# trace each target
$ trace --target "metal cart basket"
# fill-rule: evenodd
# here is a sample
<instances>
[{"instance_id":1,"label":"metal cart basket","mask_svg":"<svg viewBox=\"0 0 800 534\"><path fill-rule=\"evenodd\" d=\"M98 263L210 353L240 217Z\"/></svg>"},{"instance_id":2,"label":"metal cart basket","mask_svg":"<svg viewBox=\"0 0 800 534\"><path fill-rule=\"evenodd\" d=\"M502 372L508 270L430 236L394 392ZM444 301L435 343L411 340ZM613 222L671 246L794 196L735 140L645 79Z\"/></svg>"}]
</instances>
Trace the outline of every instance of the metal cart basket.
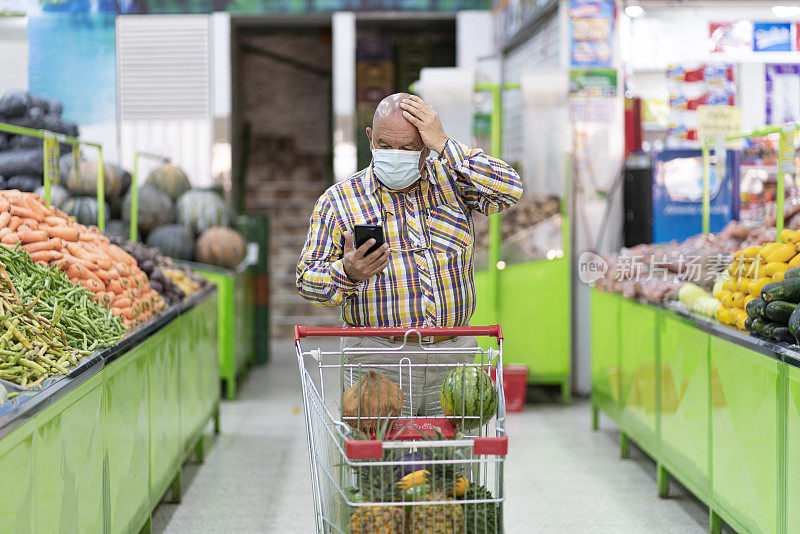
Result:
<instances>
[{"instance_id":1,"label":"metal cart basket","mask_svg":"<svg viewBox=\"0 0 800 534\"><path fill-rule=\"evenodd\" d=\"M498 325L485 327L387 328L327 328L295 327L295 337L309 450L316 532L409 534L428 533L483 534L503 532L503 466L507 450L506 415L503 388L502 329ZM302 350L301 341L309 337L364 338L339 350ZM486 349L462 343L430 342L451 339L455 336L494 336L498 347ZM442 378L442 386L421 388L419 378L431 372ZM403 344L378 343L376 338L394 338ZM426 396L424 410L416 410L422 396Z\"/></svg>"}]
</instances>

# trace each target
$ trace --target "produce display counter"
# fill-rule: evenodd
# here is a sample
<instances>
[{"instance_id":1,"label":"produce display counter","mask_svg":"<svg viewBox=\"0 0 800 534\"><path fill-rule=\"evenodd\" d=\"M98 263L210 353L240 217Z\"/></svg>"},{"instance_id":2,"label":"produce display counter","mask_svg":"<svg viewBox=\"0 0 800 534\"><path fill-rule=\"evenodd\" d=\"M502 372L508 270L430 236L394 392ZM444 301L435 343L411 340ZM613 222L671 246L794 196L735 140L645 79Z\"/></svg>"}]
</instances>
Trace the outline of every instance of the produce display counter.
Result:
<instances>
[{"instance_id":1,"label":"produce display counter","mask_svg":"<svg viewBox=\"0 0 800 534\"><path fill-rule=\"evenodd\" d=\"M152 322L129 335L117 345L91 357L63 379L33 395L19 397L0 408L0 523L4 532L137 532L149 526L150 514L171 485L175 499L180 499L181 464L193 453L203 459L202 430L212 417L218 429L219 369L217 362L217 325L218 291L211 286L168 310Z\"/></svg>"},{"instance_id":2,"label":"produce display counter","mask_svg":"<svg viewBox=\"0 0 800 534\"><path fill-rule=\"evenodd\" d=\"M764 341L732 328L676 310L625 299L620 294L592 291L592 393L593 427L597 428L598 411L602 411L620 426L621 457L626 457L631 439L657 462L658 493L666 497L669 476L673 476L709 507L711 532L720 532L722 519L739 532L800 533L800 508L792 505L800 501L800 352L796 347Z\"/></svg>"},{"instance_id":3,"label":"produce display counter","mask_svg":"<svg viewBox=\"0 0 800 534\"><path fill-rule=\"evenodd\" d=\"M219 344L218 348L220 376L225 385L225 394L228 399L235 398L237 378L244 374L254 358L255 323L253 277L251 269L245 265L235 271L203 264L188 263L194 271L204 276L218 288ZM261 329L269 326L262 325Z\"/></svg>"},{"instance_id":4,"label":"produce display counter","mask_svg":"<svg viewBox=\"0 0 800 534\"><path fill-rule=\"evenodd\" d=\"M496 312L493 308L493 302L489 287L489 271L475 272L477 307L471 324L501 324L504 332L504 364L526 365L529 369L528 382L534 384L560 384L563 399L566 403L570 398L571 346L571 328L569 283L570 267L568 257L510 264L501 272L499 279ZM547 312L542 314L541 306L546 304ZM538 307L530 303L540 303Z\"/></svg>"}]
</instances>

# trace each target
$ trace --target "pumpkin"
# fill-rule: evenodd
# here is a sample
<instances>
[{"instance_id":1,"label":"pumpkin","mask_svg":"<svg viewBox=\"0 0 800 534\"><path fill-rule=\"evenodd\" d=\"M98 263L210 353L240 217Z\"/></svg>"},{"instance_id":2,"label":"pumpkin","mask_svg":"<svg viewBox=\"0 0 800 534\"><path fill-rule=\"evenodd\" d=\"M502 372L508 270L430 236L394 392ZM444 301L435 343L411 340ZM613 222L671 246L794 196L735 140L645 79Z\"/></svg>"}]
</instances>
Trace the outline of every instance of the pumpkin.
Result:
<instances>
[{"instance_id":1,"label":"pumpkin","mask_svg":"<svg viewBox=\"0 0 800 534\"><path fill-rule=\"evenodd\" d=\"M168 224L174 221L175 212L173 204L170 198L162 192L150 186L145 185L138 190L138 227L140 231L146 232L163 225ZM131 191L128 191L124 199L122 209L122 217L123 221L130 222L131 199Z\"/></svg>"},{"instance_id":2,"label":"pumpkin","mask_svg":"<svg viewBox=\"0 0 800 534\"><path fill-rule=\"evenodd\" d=\"M194 249L194 237L191 231L187 228L178 224L169 224L159 227L151 231L147 238L146 245L157 248L165 255L171 257L186 260L192 260Z\"/></svg>"},{"instance_id":3,"label":"pumpkin","mask_svg":"<svg viewBox=\"0 0 800 534\"><path fill-rule=\"evenodd\" d=\"M96 196L97 192L97 162L85 160L80 162L77 174L74 168L70 168L69 172L65 181L66 186L75 196ZM120 195L122 191L122 181L120 176L116 169L108 163L104 163L103 167L104 177L104 191L106 200L112 199Z\"/></svg>"},{"instance_id":4,"label":"pumpkin","mask_svg":"<svg viewBox=\"0 0 800 534\"><path fill-rule=\"evenodd\" d=\"M71 196L68 190L59 184L51 184L50 189L50 197L51 205L60 208ZM34 192L39 195L44 199L45 197L45 192L43 184L37 188Z\"/></svg>"},{"instance_id":5,"label":"pumpkin","mask_svg":"<svg viewBox=\"0 0 800 534\"><path fill-rule=\"evenodd\" d=\"M372 370L362 375L350 388L344 392L342 402L342 415L345 422L354 428L358 427L365 432L376 429L380 418L396 418L400 416L403 403L403 392L395 383L382 374Z\"/></svg>"},{"instance_id":6,"label":"pumpkin","mask_svg":"<svg viewBox=\"0 0 800 534\"><path fill-rule=\"evenodd\" d=\"M17 175L13 176L6 181L5 189L16 189L23 192L32 192L42 185L43 180L41 176L24 174L22 175Z\"/></svg>"},{"instance_id":7,"label":"pumpkin","mask_svg":"<svg viewBox=\"0 0 800 534\"><path fill-rule=\"evenodd\" d=\"M111 167L113 168L120 178L121 183L120 192L119 196L116 198L122 198L128 191L130 187L132 180L131 173L126 170L120 166L116 164L110 163Z\"/></svg>"},{"instance_id":8,"label":"pumpkin","mask_svg":"<svg viewBox=\"0 0 800 534\"><path fill-rule=\"evenodd\" d=\"M129 239L130 231L130 224L118 219L111 219L107 221L104 231L104 234L120 241L126 241ZM139 238L138 231L137 233L137 241Z\"/></svg>"},{"instance_id":9,"label":"pumpkin","mask_svg":"<svg viewBox=\"0 0 800 534\"><path fill-rule=\"evenodd\" d=\"M174 202L183 194L191 189L191 185L187 176L179 167L170 163L167 163L155 169L148 177L145 184L152 186L168 195Z\"/></svg>"},{"instance_id":10,"label":"pumpkin","mask_svg":"<svg viewBox=\"0 0 800 534\"><path fill-rule=\"evenodd\" d=\"M224 227L213 227L202 233L195 244L195 255L198 262L219 266L233 268L240 264L247 254L247 245L243 237L237 231Z\"/></svg>"},{"instance_id":11,"label":"pumpkin","mask_svg":"<svg viewBox=\"0 0 800 534\"><path fill-rule=\"evenodd\" d=\"M78 196L68 199L61 207L62 211L71 216L75 217L77 222L88 226L97 225L98 221L98 206L96 197L86 196ZM107 203L104 207L105 211L105 221L108 221L109 209Z\"/></svg>"},{"instance_id":12,"label":"pumpkin","mask_svg":"<svg viewBox=\"0 0 800 534\"><path fill-rule=\"evenodd\" d=\"M206 190L190 190L183 194L177 201L177 222L191 229L197 236L213 226L228 226L230 222L230 215L224 199L217 192Z\"/></svg>"}]
</instances>

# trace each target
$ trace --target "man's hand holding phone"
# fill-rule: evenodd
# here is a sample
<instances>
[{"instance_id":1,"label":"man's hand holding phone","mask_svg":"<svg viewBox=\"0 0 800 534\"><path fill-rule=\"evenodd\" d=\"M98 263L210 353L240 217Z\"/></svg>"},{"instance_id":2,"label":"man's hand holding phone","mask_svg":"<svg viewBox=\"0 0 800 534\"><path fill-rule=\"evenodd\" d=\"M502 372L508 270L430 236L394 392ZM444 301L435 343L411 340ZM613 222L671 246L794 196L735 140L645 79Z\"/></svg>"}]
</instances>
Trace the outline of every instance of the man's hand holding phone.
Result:
<instances>
[{"instance_id":1,"label":"man's hand holding phone","mask_svg":"<svg viewBox=\"0 0 800 534\"><path fill-rule=\"evenodd\" d=\"M345 272L350 279L354 281L363 281L384 270L388 265L391 255L388 244L384 244L372 252L368 252L376 242L375 238L371 238L364 243L357 249L355 248L353 233L348 231L344 233L345 242L344 247L343 262Z\"/></svg>"}]
</instances>

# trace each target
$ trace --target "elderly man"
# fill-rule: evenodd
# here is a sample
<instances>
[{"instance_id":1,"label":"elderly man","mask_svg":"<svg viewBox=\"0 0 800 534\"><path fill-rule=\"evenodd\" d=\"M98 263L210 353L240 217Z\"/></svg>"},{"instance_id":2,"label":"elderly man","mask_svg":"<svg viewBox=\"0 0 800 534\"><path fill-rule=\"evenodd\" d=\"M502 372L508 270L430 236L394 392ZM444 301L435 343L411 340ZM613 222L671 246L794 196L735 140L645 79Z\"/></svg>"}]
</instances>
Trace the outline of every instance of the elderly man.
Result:
<instances>
[{"instance_id":1,"label":"elderly man","mask_svg":"<svg viewBox=\"0 0 800 534\"><path fill-rule=\"evenodd\" d=\"M375 111L372 127L366 129L373 153L370 166L346 180L331 187L320 197L311 216L309 233L298 264L296 282L300 294L309 301L326 306L341 306L345 326L398 327L467 326L476 304L473 271L473 210L489 216L517 203L524 189L520 177L508 164L447 137L436 112L419 97L399 92L383 99ZM440 414L439 389L449 367L403 367L404 416ZM411 357L412 364L473 362L474 354L436 354L436 349L477 348L476 338L435 337L421 339L427 355ZM377 370L398 383L398 356L345 353L345 363L394 364ZM375 243L372 239L355 249L353 226L363 224L382 225L386 243L369 253ZM400 347L403 338L343 338L341 347ZM409 373L413 396L407 390Z\"/></svg>"}]
</instances>

